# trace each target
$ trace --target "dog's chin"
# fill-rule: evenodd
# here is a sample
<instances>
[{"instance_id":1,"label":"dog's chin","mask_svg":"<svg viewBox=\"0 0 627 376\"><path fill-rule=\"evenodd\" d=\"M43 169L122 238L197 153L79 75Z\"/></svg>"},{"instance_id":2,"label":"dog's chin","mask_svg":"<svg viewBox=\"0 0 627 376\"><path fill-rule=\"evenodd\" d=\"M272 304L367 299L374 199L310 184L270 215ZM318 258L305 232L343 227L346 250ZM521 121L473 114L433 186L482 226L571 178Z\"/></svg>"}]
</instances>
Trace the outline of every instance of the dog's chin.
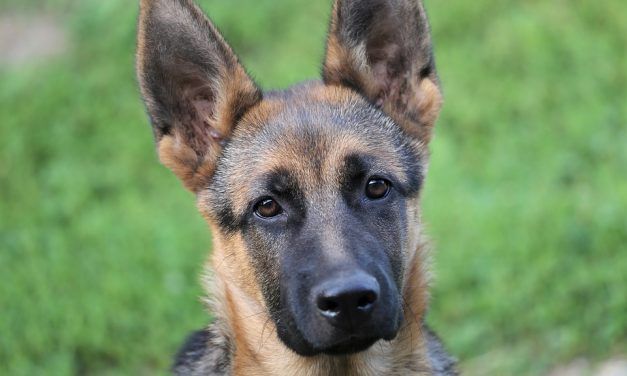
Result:
<instances>
[{"instance_id":1,"label":"dog's chin","mask_svg":"<svg viewBox=\"0 0 627 376\"><path fill-rule=\"evenodd\" d=\"M380 340L384 340L389 341L395 338L396 333L385 337L358 337L352 336L344 340L332 342L328 344L321 343L315 346L308 344L305 347L301 341L299 346L292 346L284 341L284 344L299 355L309 357L323 354L325 355L336 356L349 355L365 351Z\"/></svg>"},{"instance_id":2,"label":"dog's chin","mask_svg":"<svg viewBox=\"0 0 627 376\"><path fill-rule=\"evenodd\" d=\"M375 343L381 339L377 337L372 337L368 338L350 338L346 340L328 345L322 344L315 346L309 344L305 345L302 342L295 346L293 343L287 343L283 341L285 345L300 356L310 357L323 354L334 356L348 355L364 351L371 347Z\"/></svg>"}]
</instances>

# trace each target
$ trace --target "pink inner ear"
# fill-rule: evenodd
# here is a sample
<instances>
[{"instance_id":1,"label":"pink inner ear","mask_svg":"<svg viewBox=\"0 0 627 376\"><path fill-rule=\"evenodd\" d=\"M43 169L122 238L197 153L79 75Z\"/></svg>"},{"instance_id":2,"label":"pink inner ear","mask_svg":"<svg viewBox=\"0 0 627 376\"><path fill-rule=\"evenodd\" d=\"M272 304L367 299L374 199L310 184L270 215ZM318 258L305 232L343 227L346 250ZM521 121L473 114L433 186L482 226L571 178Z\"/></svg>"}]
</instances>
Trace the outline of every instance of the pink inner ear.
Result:
<instances>
[{"instance_id":1,"label":"pink inner ear","mask_svg":"<svg viewBox=\"0 0 627 376\"><path fill-rule=\"evenodd\" d=\"M198 134L203 134L211 138L212 141L222 144L224 143L224 136L215 128L210 125L210 123L213 119L214 106L214 102L211 101L204 97L196 97L191 101L195 110L198 121L194 121L194 126L196 127L202 125L202 129L198 129Z\"/></svg>"},{"instance_id":2,"label":"pink inner ear","mask_svg":"<svg viewBox=\"0 0 627 376\"><path fill-rule=\"evenodd\" d=\"M372 71L377 88L377 90L375 102L375 106L382 107L384 102L389 85L389 79L387 63L386 61L380 61L373 65Z\"/></svg>"},{"instance_id":3,"label":"pink inner ear","mask_svg":"<svg viewBox=\"0 0 627 376\"><path fill-rule=\"evenodd\" d=\"M377 106L382 107L387 100L394 99L395 101L403 94L398 91L402 90L402 82L405 78L404 76L406 67L402 58L402 51L399 45L391 43L377 48L373 47L369 58L371 62L373 79L376 86L376 98L374 101Z\"/></svg>"}]
</instances>

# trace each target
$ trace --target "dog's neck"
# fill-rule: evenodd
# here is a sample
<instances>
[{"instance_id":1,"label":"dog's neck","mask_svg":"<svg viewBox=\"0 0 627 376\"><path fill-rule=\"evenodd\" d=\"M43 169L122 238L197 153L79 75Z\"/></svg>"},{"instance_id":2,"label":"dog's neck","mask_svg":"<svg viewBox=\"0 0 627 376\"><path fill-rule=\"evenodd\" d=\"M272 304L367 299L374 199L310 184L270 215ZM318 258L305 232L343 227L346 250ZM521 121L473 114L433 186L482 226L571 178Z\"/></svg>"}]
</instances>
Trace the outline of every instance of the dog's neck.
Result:
<instances>
[{"instance_id":1,"label":"dog's neck","mask_svg":"<svg viewBox=\"0 0 627 376\"><path fill-rule=\"evenodd\" d=\"M211 294L211 308L216 318L217 331L228 341L230 350L230 368L233 375L368 375L386 375L431 374L422 325L427 303L427 287L428 281L426 255L426 247L419 246L414 256L410 258L406 272L403 293L404 322L395 339L391 341L380 340L364 352L343 356L320 355L309 357L300 356L289 349L278 339L274 323L269 316L260 296L252 296L239 282L247 271L234 266L242 263L228 261L234 256L219 247L214 248L213 263L215 273L208 283Z\"/></svg>"}]
</instances>

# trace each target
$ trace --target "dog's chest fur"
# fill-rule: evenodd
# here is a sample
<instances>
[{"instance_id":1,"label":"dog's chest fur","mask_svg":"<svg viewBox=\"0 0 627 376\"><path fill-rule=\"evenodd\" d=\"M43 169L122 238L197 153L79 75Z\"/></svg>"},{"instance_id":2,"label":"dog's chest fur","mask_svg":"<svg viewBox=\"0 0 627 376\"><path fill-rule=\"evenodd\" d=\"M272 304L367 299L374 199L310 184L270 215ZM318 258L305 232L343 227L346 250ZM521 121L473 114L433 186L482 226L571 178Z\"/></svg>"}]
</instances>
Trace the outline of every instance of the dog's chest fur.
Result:
<instances>
[{"instance_id":1,"label":"dog's chest fur","mask_svg":"<svg viewBox=\"0 0 627 376\"><path fill-rule=\"evenodd\" d=\"M360 359L338 358L329 357L326 362L319 362L309 367L293 367L291 375L335 375L339 376L376 375L425 375L448 376L456 375L454 359L448 355L439 339L427 326L423 324L421 331L426 346L426 359L420 359L418 354L382 354L376 349L377 343L370 359L365 359L370 353ZM186 342L177 355L173 369L175 374L196 376L207 375L228 375L233 374L233 347L229 340L219 333L219 325L214 325L206 329L197 331L190 335ZM286 373L274 373L262 367L258 367L239 374L252 376L259 375L288 374Z\"/></svg>"}]
</instances>

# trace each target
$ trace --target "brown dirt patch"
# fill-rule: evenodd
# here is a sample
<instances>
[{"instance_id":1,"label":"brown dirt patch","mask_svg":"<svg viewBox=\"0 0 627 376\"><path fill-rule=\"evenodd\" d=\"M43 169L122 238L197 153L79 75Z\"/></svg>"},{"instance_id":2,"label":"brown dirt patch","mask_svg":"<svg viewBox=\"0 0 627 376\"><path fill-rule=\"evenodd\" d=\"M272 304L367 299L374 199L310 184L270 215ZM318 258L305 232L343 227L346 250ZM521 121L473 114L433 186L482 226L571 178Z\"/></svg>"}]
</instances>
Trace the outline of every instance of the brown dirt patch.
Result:
<instances>
[{"instance_id":1,"label":"brown dirt patch","mask_svg":"<svg viewBox=\"0 0 627 376\"><path fill-rule=\"evenodd\" d=\"M9 14L0 15L0 65L18 65L45 62L48 58L60 55L67 50L69 43L67 34L61 25L59 20L51 15L43 14Z\"/></svg>"}]
</instances>

